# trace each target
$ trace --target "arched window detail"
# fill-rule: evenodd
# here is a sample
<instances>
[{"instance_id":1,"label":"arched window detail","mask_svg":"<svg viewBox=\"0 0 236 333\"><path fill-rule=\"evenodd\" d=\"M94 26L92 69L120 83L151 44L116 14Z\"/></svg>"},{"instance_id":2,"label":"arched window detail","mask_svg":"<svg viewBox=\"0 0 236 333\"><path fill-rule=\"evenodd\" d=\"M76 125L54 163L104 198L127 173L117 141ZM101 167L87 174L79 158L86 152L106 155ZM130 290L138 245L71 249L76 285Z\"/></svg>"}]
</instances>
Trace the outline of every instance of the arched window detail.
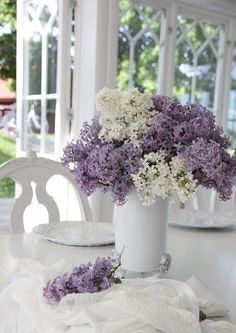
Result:
<instances>
[{"instance_id":1,"label":"arched window detail","mask_svg":"<svg viewBox=\"0 0 236 333\"><path fill-rule=\"evenodd\" d=\"M57 96L56 84L57 80L57 60L58 38L59 31L58 26L58 0L49 1L43 0L40 1L28 0L23 1L23 14L24 18L22 30L23 38L23 92L22 115L23 119L22 124L21 150L26 151L32 150L46 154L54 154L55 115L55 111Z\"/></svg>"},{"instance_id":2,"label":"arched window detail","mask_svg":"<svg viewBox=\"0 0 236 333\"><path fill-rule=\"evenodd\" d=\"M147 90L154 93L158 92L159 66L159 59L161 46L160 39L161 31L163 28L162 24L165 11L151 6L145 5L128 0L121 0L119 3L120 17L120 21L118 39L118 65L117 84L120 89L125 89L133 87L137 87L141 90Z\"/></svg>"},{"instance_id":3,"label":"arched window detail","mask_svg":"<svg viewBox=\"0 0 236 333\"><path fill-rule=\"evenodd\" d=\"M175 62L175 77L173 91L173 96L174 96L184 103L188 102L200 104L209 108L214 109L216 75L218 60L221 56L219 52L220 32L222 29L221 25L215 25L210 22L197 19L193 19L182 16L178 16L177 19L176 41Z\"/></svg>"}]
</instances>

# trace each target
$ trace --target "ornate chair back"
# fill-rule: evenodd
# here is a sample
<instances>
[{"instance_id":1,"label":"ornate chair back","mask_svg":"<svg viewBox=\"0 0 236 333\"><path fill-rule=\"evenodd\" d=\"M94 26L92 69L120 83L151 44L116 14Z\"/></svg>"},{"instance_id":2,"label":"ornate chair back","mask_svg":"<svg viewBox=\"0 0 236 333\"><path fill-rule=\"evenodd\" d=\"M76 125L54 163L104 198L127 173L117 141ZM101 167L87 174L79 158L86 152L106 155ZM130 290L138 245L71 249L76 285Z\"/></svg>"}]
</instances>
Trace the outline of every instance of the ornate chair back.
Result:
<instances>
[{"instance_id":1,"label":"ornate chair back","mask_svg":"<svg viewBox=\"0 0 236 333\"><path fill-rule=\"evenodd\" d=\"M49 222L60 222L60 215L59 208L53 197L49 195L46 189L46 185L51 177L58 175L65 177L72 185L75 191L76 197L79 203L83 220L92 221L92 215L88 200L78 188L75 182L74 178L69 169L64 166L60 163L46 158L38 157L36 153L31 152L25 157L21 157L10 160L0 165L0 180L7 177L11 178L21 186L21 194L16 200L11 212L11 228L12 232L24 232L23 217L25 208L31 204L33 196L32 182L35 183L35 193L39 204L45 206L48 212Z\"/></svg>"}]
</instances>

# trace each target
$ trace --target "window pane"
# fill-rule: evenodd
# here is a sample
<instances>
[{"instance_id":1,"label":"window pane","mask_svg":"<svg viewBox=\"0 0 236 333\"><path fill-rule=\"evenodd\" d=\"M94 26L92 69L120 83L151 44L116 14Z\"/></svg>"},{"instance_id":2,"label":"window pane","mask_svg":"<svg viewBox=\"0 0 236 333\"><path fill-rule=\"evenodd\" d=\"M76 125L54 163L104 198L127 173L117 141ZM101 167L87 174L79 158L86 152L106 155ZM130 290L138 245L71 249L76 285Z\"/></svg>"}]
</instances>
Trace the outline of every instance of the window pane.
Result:
<instances>
[{"instance_id":1,"label":"window pane","mask_svg":"<svg viewBox=\"0 0 236 333\"><path fill-rule=\"evenodd\" d=\"M31 150L34 151L42 151L45 153L54 153L54 145L55 123L55 116L56 100L48 100L46 103L46 113L45 132L45 136L42 137L42 113L43 107L40 100L32 100L24 102L24 124L25 124L23 140L23 150L27 151Z\"/></svg>"},{"instance_id":2,"label":"window pane","mask_svg":"<svg viewBox=\"0 0 236 333\"><path fill-rule=\"evenodd\" d=\"M37 100L32 100L28 101L25 101L24 106L24 131L23 133L24 135L22 139L23 140L22 145L23 143L23 150L26 151L32 150L37 152L40 151L41 121L41 102Z\"/></svg>"},{"instance_id":3,"label":"window pane","mask_svg":"<svg viewBox=\"0 0 236 333\"><path fill-rule=\"evenodd\" d=\"M55 125L55 116L56 100L48 100L47 103L47 117L46 115L47 121L47 126L46 131L47 131L45 143L45 153L53 153L54 151L54 143Z\"/></svg>"},{"instance_id":4,"label":"window pane","mask_svg":"<svg viewBox=\"0 0 236 333\"><path fill-rule=\"evenodd\" d=\"M221 27L204 21L187 18L183 16L178 16L177 41L177 45L175 55L175 78L173 91L173 95L183 103L189 102L202 104L202 105L213 109L214 107L215 86L218 56L218 51Z\"/></svg>"},{"instance_id":5,"label":"window pane","mask_svg":"<svg viewBox=\"0 0 236 333\"><path fill-rule=\"evenodd\" d=\"M23 93L24 97L22 119L23 126L22 131L22 150L32 150L43 153L54 153L55 110L57 87L57 64L58 42L59 29L58 26L58 0L40 0L26 0L24 3L24 21L23 26L24 48L23 52L24 62L24 89Z\"/></svg>"},{"instance_id":6,"label":"window pane","mask_svg":"<svg viewBox=\"0 0 236 333\"><path fill-rule=\"evenodd\" d=\"M34 33L32 37L27 41L26 39L25 41L25 48L28 47L29 60L29 64L28 83L26 79L27 86L23 87L25 88L25 93L27 93L30 95L40 94L41 92L41 62L42 56L41 52L42 48L42 41L41 37L39 33ZM28 44L27 46L26 44L27 42Z\"/></svg>"},{"instance_id":7,"label":"window pane","mask_svg":"<svg viewBox=\"0 0 236 333\"><path fill-rule=\"evenodd\" d=\"M129 87L138 87L142 90L146 90L155 93L158 88L158 65L160 49L160 42L161 19L164 14L163 10L140 4L136 4L130 0L122 0L119 2L120 14L120 22L118 40L118 63L117 86L121 89L126 89Z\"/></svg>"}]
</instances>

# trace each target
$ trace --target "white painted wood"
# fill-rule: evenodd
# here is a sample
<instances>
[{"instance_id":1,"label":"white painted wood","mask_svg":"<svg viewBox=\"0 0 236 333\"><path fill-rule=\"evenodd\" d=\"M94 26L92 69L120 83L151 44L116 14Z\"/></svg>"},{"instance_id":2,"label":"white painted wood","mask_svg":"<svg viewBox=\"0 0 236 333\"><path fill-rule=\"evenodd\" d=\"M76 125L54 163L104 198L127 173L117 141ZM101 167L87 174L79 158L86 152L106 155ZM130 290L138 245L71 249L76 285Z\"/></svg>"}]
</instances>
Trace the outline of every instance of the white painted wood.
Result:
<instances>
[{"instance_id":1,"label":"white painted wood","mask_svg":"<svg viewBox=\"0 0 236 333\"><path fill-rule=\"evenodd\" d=\"M159 53L158 70L157 89L157 93L161 95L165 93L167 83L166 80L166 73L165 64L167 56L167 46L169 37L167 21L168 21L166 13L161 17L160 43L159 41L160 49Z\"/></svg>"},{"instance_id":2,"label":"white painted wood","mask_svg":"<svg viewBox=\"0 0 236 333\"><path fill-rule=\"evenodd\" d=\"M16 93L17 91L16 105L16 109L17 115L16 119L17 123L17 127L16 148L17 153L21 150L22 138L22 124L23 118L22 120L23 104L23 83L22 85L23 70L24 66L23 65L23 42L22 44L23 35L22 37L23 31L23 1L17 1L17 44L16 53L17 63L16 82L17 86Z\"/></svg>"},{"instance_id":3,"label":"white painted wood","mask_svg":"<svg viewBox=\"0 0 236 333\"><path fill-rule=\"evenodd\" d=\"M165 25L166 23L165 30L166 28L165 37L165 42L164 51L162 51L160 55L163 58L159 60L163 67L160 73L159 82L163 82L160 87L160 93L168 96L172 96L172 92L174 80L175 63L174 59L175 59L176 32L177 26L177 19L178 7L175 3L171 3L173 4L168 8L166 8L166 20Z\"/></svg>"},{"instance_id":4,"label":"white painted wood","mask_svg":"<svg viewBox=\"0 0 236 333\"><path fill-rule=\"evenodd\" d=\"M60 175L64 177L72 184L75 191L78 202L79 202L82 213L82 217L84 220L91 221L93 220L91 210L87 199L78 188L76 184L73 176L70 171L59 162L43 158L38 158L36 153L30 152L28 156L14 159L5 163L0 166L0 180L7 177L14 179L21 187L21 194L17 199L12 209L11 218L11 227L13 232L24 232L23 221L23 215L27 206L31 204L33 196L32 183L36 183L36 195L38 202L46 207L49 215L49 222L60 222L60 217L59 208L52 196L49 195L46 190L46 186L49 179L55 175Z\"/></svg>"},{"instance_id":5,"label":"white painted wood","mask_svg":"<svg viewBox=\"0 0 236 333\"><path fill-rule=\"evenodd\" d=\"M71 136L74 138L78 138L80 129L84 121L87 121L93 117L94 113L94 96L96 91L95 87L96 67L96 46L97 48L96 40L97 18L97 0L92 0L90 1L82 0L80 2L79 10L77 13L78 17L77 22L78 26L76 30L76 41L78 37L80 45L77 45L76 50L76 65L78 68L77 74L74 80L74 84L77 88L77 95L76 102L74 102L73 109L75 110L73 119Z\"/></svg>"},{"instance_id":6,"label":"white painted wood","mask_svg":"<svg viewBox=\"0 0 236 333\"><path fill-rule=\"evenodd\" d=\"M234 186L232 197L228 201L224 201L220 200L219 195L215 192L217 191L212 190L211 195L210 208L210 212L219 213L225 213L234 216L236 216L236 189Z\"/></svg>"},{"instance_id":7,"label":"white painted wood","mask_svg":"<svg viewBox=\"0 0 236 333\"><path fill-rule=\"evenodd\" d=\"M47 104L45 96L46 96L47 92L47 85L48 77L47 79L48 73L48 48L47 33L43 31L42 34L42 50L41 71L41 92L42 96L41 103L41 133L40 148L40 152L43 153L45 152L46 136L47 132L46 134L47 110Z\"/></svg>"},{"instance_id":8,"label":"white painted wood","mask_svg":"<svg viewBox=\"0 0 236 333\"><path fill-rule=\"evenodd\" d=\"M107 52L107 69L106 86L111 88L115 88L116 86L117 63L118 51L118 40L117 35L118 37L119 21L118 8L119 4L119 0L114 0L109 2L108 23L108 31Z\"/></svg>"},{"instance_id":9,"label":"white painted wood","mask_svg":"<svg viewBox=\"0 0 236 333\"><path fill-rule=\"evenodd\" d=\"M75 68L73 102L74 117L72 123L71 138L78 138L81 127L84 121L89 121L95 114L95 105L94 101L96 92L106 86L111 88L115 87L116 60L118 21L118 0L113 1L105 0L81 0L79 3L79 9L76 13L77 16L76 21L76 51L75 60L76 64ZM110 199L106 199L108 196L98 192L91 196L91 203L93 212L94 220L99 221L112 221L112 216L113 206ZM109 206L109 210L106 209Z\"/></svg>"},{"instance_id":10,"label":"white painted wood","mask_svg":"<svg viewBox=\"0 0 236 333\"><path fill-rule=\"evenodd\" d=\"M191 10L196 12L199 10L203 11L206 13L216 17L217 15L226 17L227 18L236 18L236 4L234 0L223 0L225 1L219 0L206 0L208 1L200 0L197 1L193 0L177 0L176 2L187 7L191 8Z\"/></svg>"},{"instance_id":11,"label":"white painted wood","mask_svg":"<svg viewBox=\"0 0 236 333\"><path fill-rule=\"evenodd\" d=\"M76 12L76 34L75 38L76 42L75 55L75 67L73 101L74 116L72 126L71 137L78 138L82 123L91 119L95 113L95 108L94 103L95 93L105 86L115 89L115 77L116 73L118 18L118 0L111 1L105 0L90 0L92 1L81 0L79 3L79 8Z\"/></svg>"},{"instance_id":12,"label":"white painted wood","mask_svg":"<svg viewBox=\"0 0 236 333\"><path fill-rule=\"evenodd\" d=\"M161 0L134 0L139 3L144 3L151 6L160 8L166 8L171 5L175 4L178 6L182 6L186 8L188 8L193 12L197 13L199 10L205 13L212 15L212 17L223 16L227 19L236 18L236 12L235 8L236 4L235 5L235 0L206 0L208 1L202 0Z\"/></svg>"},{"instance_id":13,"label":"white painted wood","mask_svg":"<svg viewBox=\"0 0 236 333\"><path fill-rule=\"evenodd\" d=\"M223 127L226 132L228 129L228 116L229 104L229 100L231 85L231 76L232 66L234 47L234 36L236 29L236 21L232 19L226 26L225 30L224 57L223 61L224 67L222 76L220 79L222 82L222 91L219 91L222 95L221 103L219 113L219 118L220 116L219 122Z\"/></svg>"},{"instance_id":14,"label":"white painted wood","mask_svg":"<svg viewBox=\"0 0 236 333\"><path fill-rule=\"evenodd\" d=\"M69 1L59 0L58 4L59 8L59 28L58 51L57 76L57 91L58 97L56 105L55 135L55 155L60 156L64 147L69 139L69 121L67 116L67 112L70 106L70 55L71 43L70 39L71 17L71 10L69 7Z\"/></svg>"},{"instance_id":15,"label":"white painted wood","mask_svg":"<svg viewBox=\"0 0 236 333\"><path fill-rule=\"evenodd\" d=\"M223 89L224 83L225 85L224 79L224 75L225 55L225 40L226 40L224 31L222 29L220 32L219 48L218 53L218 58L216 76L215 90L214 101L214 110L216 114L216 120L218 124L221 124L222 110L222 104L223 96L222 92L224 91Z\"/></svg>"}]
</instances>

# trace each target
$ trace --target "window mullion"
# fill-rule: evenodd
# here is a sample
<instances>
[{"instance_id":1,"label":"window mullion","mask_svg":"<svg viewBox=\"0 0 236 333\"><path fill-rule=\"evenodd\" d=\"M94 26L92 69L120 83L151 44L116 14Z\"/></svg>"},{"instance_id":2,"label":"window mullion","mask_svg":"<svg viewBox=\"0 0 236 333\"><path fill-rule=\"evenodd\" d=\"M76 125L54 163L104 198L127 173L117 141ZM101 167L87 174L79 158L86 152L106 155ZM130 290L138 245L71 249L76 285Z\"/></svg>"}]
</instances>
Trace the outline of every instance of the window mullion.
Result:
<instances>
[{"instance_id":1,"label":"window mullion","mask_svg":"<svg viewBox=\"0 0 236 333\"><path fill-rule=\"evenodd\" d=\"M219 114L219 123L222 127L223 125L224 130L227 130L228 109L229 105L229 100L231 81L231 69L233 57L234 42L233 42L235 27L236 29L236 25L234 20L231 20L227 26L226 24L225 34L224 49L224 53L222 61L223 61L223 65L222 76L218 78L221 83L221 90L217 90L217 94L221 95L221 104L218 106L220 107Z\"/></svg>"},{"instance_id":2,"label":"window mullion","mask_svg":"<svg viewBox=\"0 0 236 333\"><path fill-rule=\"evenodd\" d=\"M70 48L71 44L70 35L71 19L70 14L69 1L59 0L59 29L58 52L57 77L57 90L58 96L56 108L55 135L55 153L60 156L63 148L68 140L69 136L69 122L67 116L67 111L69 107L70 103Z\"/></svg>"},{"instance_id":3,"label":"window mullion","mask_svg":"<svg viewBox=\"0 0 236 333\"><path fill-rule=\"evenodd\" d=\"M220 35L219 46L217 62L216 79L215 89L214 100L214 104L213 108L216 114L216 119L218 124L220 124L221 123L222 113L223 112L222 107L222 98L223 84L225 84L224 80L225 72L224 74L225 59L226 53L224 48L225 44L225 34L226 32L221 30Z\"/></svg>"},{"instance_id":4,"label":"window mullion","mask_svg":"<svg viewBox=\"0 0 236 333\"><path fill-rule=\"evenodd\" d=\"M173 83L174 79L175 57L176 34L177 22L178 6L175 2L169 7L167 8L166 19L166 23L165 44L163 44L162 51L160 55L161 60L159 60L160 72L159 81L161 84L159 89L161 94L167 95L171 96L172 94Z\"/></svg>"},{"instance_id":5,"label":"window mullion","mask_svg":"<svg viewBox=\"0 0 236 333\"><path fill-rule=\"evenodd\" d=\"M42 54L41 75L41 93L42 97L41 104L41 135L40 150L42 154L45 152L46 136L46 132L47 112L47 105L46 101L47 87L47 61L48 57L47 46L47 34L45 31L42 35Z\"/></svg>"},{"instance_id":6,"label":"window mullion","mask_svg":"<svg viewBox=\"0 0 236 333\"><path fill-rule=\"evenodd\" d=\"M160 51L159 56L158 69L159 77L157 80L157 90L158 94L165 94L165 86L166 82L165 75L165 60L166 46L168 42L168 37L167 20L166 15L162 15L161 22L160 41Z\"/></svg>"}]
</instances>

